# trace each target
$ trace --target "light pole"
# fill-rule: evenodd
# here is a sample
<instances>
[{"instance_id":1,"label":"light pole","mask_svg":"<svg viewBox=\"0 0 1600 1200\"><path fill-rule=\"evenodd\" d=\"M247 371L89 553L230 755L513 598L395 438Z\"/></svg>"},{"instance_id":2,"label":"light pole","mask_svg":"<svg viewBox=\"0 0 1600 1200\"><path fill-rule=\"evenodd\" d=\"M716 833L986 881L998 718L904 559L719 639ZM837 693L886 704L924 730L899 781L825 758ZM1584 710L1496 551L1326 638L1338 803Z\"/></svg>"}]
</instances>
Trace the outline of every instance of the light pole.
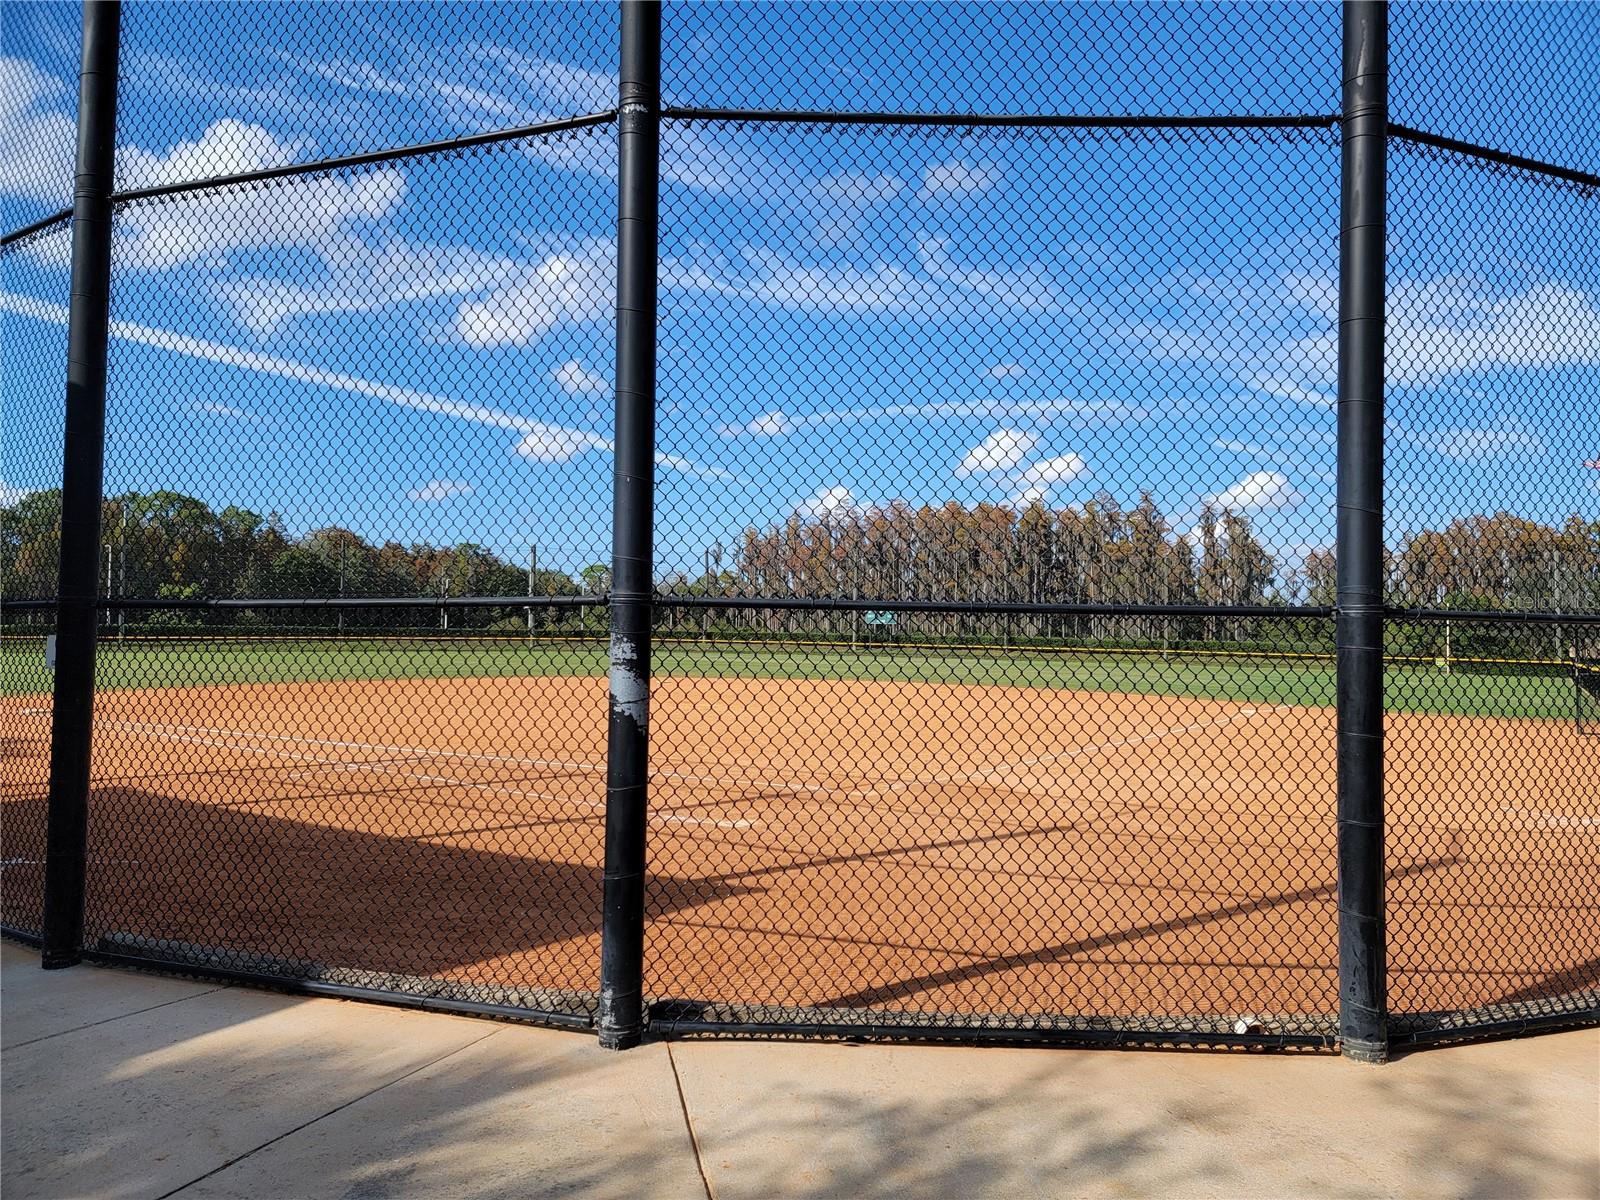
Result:
<instances>
[{"instance_id":1,"label":"light pole","mask_svg":"<svg viewBox=\"0 0 1600 1200\"><path fill-rule=\"evenodd\" d=\"M534 597L535 575L537 570L538 556L536 543L530 544L527 595L530 600ZM534 630L533 607L530 603L526 611L527 635L529 642L533 640Z\"/></svg>"}]
</instances>

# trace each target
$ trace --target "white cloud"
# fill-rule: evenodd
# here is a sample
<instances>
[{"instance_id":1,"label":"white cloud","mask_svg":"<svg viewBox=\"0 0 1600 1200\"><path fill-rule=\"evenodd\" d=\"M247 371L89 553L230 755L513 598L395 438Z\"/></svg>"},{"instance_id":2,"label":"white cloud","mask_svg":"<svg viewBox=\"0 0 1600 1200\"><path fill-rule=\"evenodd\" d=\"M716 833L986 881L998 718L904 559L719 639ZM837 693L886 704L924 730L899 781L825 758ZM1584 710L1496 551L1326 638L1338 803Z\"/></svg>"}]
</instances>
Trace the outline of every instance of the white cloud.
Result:
<instances>
[{"instance_id":1,"label":"white cloud","mask_svg":"<svg viewBox=\"0 0 1600 1200\"><path fill-rule=\"evenodd\" d=\"M780 410L774 410L757 417L742 425L724 425L720 431L725 437L749 436L756 437L774 437L786 435L802 427L802 422L798 422Z\"/></svg>"},{"instance_id":2,"label":"white cloud","mask_svg":"<svg viewBox=\"0 0 1600 1200\"><path fill-rule=\"evenodd\" d=\"M957 161L952 161L928 168L924 173L918 198L926 201L946 197L964 197L978 194L990 188L997 180L996 174L988 168Z\"/></svg>"},{"instance_id":3,"label":"white cloud","mask_svg":"<svg viewBox=\"0 0 1600 1200\"><path fill-rule=\"evenodd\" d=\"M898 310L911 314L919 312L931 298L924 285L903 268L882 261L865 268L852 265L806 263L758 246L743 250L744 261L756 268L755 276L725 281L710 275L674 271L669 278L673 283L693 285L693 290L735 295L797 311L862 313Z\"/></svg>"},{"instance_id":4,"label":"white cloud","mask_svg":"<svg viewBox=\"0 0 1600 1200\"><path fill-rule=\"evenodd\" d=\"M956 477L966 477L978 474L996 474L1016 468L1037 444L1039 439L1035 435L1011 429L1002 429L991 434L976 446L969 450L955 469Z\"/></svg>"},{"instance_id":5,"label":"white cloud","mask_svg":"<svg viewBox=\"0 0 1600 1200\"><path fill-rule=\"evenodd\" d=\"M393 216L405 198L407 187L403 172L389 166L353 175L337 177L301 177L262 187L186 194L161 203L127 205L119 215L115 242L118 267L159 272L192 262L224 263L229 254L268 247L304 247L333 263L355 249L354 228ZM118 150L121 186L133 188L283 166L296 160L301 146L279 140L264 128L229 119L215 122L196 141L181 143L162 155L132 145Z\"/></svg>"},{"instance_id":6,"label":"white cloud","mask_svg":"<svg viewBox=\"0 0 1600 1200\"><path fill-rule=\"evenodd\" d=\"M814 237L819 246L829 248L848 244L857 237L862 222L874 208L901 194L905 185L899 178L886 174L870 175L854 172L845 172L824 177L811 185L810 192L817 202L811 206L815 221Z\"/></svg>"},{"instance_id":7,"label":"white cloud","mask_svg":"<svg viewBox=\"0 0 1600 1200\"><path fill-rule=\"evenodd\" d=\"M616 244L611 239L592 239L569 251L553 253L520 272L521 277L483 297L463 302L456 313L455 331L464 342L475 347L524 346L560 324L600 321L613 310Z\"/></svg>"},{"instance_id":8,"label":"white cloud","mask_svg":"<svg viewBox=\"0 0 1600 1200\"><path fill-rule=\"evenodd\" d=\"M397 304L480 292L521 268L517 261L464 246L433 246L396 238L374 247L352 239L339 249L327 280L310 286L271 278L242 277L217 286L216 291L241 325L260 336L270 335L286 322L304 316L376 312Z\"/></svg>"},{"instance_id":9,"label":"white cloud","mask_svg":"<svg viewBox=\"0 0 1600 1200\"><path fill-rule=\"evenodd\" d=\"M109 333L115 339L148 346L184 356L372 398L403 407L511 431L522 436L515 449L522 456L543 462L564 462L586 451L613 452L612 440L585 430L568 428L402 386L378 382L252 350L121 320L111 321ZM0 310L57 325L68 325L67 308L20 294L0 291ZM704 478L735 480L739 477L719 468L703 466L676 455L656 454L657 464Z\"/></svg>"},{"instance_id":10,"label":"white cloud","mask_svg":"<svg viewBox=\"0 0 1600 1200\"><path fill-rule=\"evenodd\" d=\"M1241 381L1253 390L1277 398L1324 408L1332 408L1337 406L1337 392L1305 386L1290 379L1285 379L1269 371L1247 373ZM1326 358L1323 346L1300 342L1300 352L1306 356L1299 365L1305 375L1315 378L1331 378L1336 369L1336 361ZM1330 354L1334 352L1331 342L1326 348Z\"/></svg>"},{"instance_id":11,"label":"white cloud","mask_svg":"<svg viewBox=\"0 0 1600 1200\"><path fill-rule=\"evenodd\" d=\"M1008 502L1012 508L1020 510L1026 509L1036 506L1048 506L1050 499L1050 493L1047 487L1035 485L1022 488L1015 493Z\"/></svg>"},{"instance_id":12,"label":"white cloud","mask_svg":"<svg viewBox=\"0 0 1600 1200\"><path fill-rule=\"evenodd\" d=\"M1029 369L1022 365L1011 361L993 364L985 373L988 378L998 380L1025 378L1029 375Z\"/></svg>"},{"instance_id":13,"label":"white cloud","mask_svg":"<svg viewBox=\"0 0 1600 1200\"><path fill-rule=\"evenodd\" d=\"M808 520L824 520L835 516L847 514L855 511L857 507L855 497L849 488L842 486L831 486L823 489L796 507L797 514Z\"/></svg>"},{"instance_id":14,"label":"white cloud","mask_svg":"<svg viewBox=\"0 0 1600 1200\"><path fill-rule=\"evenodd\" d=\"M1086 474L1087 464L1079 454L1071 453L1023 465L1017 476L1019 482L1030 487L1048 487L1073 481Z\"/></svg>"},{"instance_id":15,"label":"white cloud","mask_svg":"<svg viewBox=\"0 0 1600 1200\"><path fill-rule=\"evenodd\" d=\"M1070 312L1075 311L1046 267L1037 263L1022 266L980 267L957 264L950 251L950 240L946 238L925 238L918 243L917 252L920 263L931 278L992 301L1003 308L1030 313Z\"/></svg>"},{"instance_id":16,"label":"white cloud","mask_svg":"<svg viewBox=\"0 0 1600 1200\"><path fill-rule=\"evenodd\" d=\"M196 402L191 405L192 410L209 415L244 421L255 421L260 419L257 415L244 409L222 403L210 402Z\"/></svg>"},{"instance_id":17,"label":"white cloud","mask_svg":"<svg viewBox=\"0 0 1600 1200\"><path fill-rule=\"evenodd\" d=\"M437 501L460 496L469 495L475 490L470 484L456 481L433 481L408 491L405 496L412 501L425 502Z\"/></svg>"},{"instance_id":18,"label":"white cloud","mask_svg":"<svg viewBox=\"0 0 1600 1200\"><path fill-rule=\"evenodd\" d=\"M1392 387L1428 387L1450 377L1496 370L1543 369L1600 364L1600 302L1592 292L1550 281L1511 294L1488 281L1468 276L1444 276L1423 280L1398 281L1391 285L1385 349L1387 383ZM1241 376L1247 385L1271 395L1328 407L1336 403L1337 333L1331 330L1311 336L1291 339L1261 355L1259 365ZM1172 357L1224 361L1239 349L1200 332L1147 326L1140 333Z\"/></svg>"},{"instance_id":19,"label":"white cloud","mask_svg":"<svg viewBox=\"0 0 1600 1200\"><path fill-rule=\"evenodd\" d=\"M1046 422L1064 421L1076 425L1103 425L1111 422L1148 419L1149 409L1115 402L1103 403L1059 397L1034 401L1018 401L995 398L961 401L911 402L828 410L806 414L769 413L744 425L724 425L720 431L724 436L771 436L776 432L791 432L806 428L908 418L927 420L978 418L1002 420L1030 417Z\"/></svg>"},{"instance_id":20,"label":"white cloud","mask_svg":"<svg viewBox=\"0 0 1600 1200\"><path fill-rule=\"evenodd\" d=\"M1476 462L1505 457L1526 457L1542 453L1546 447L1543 441L1526 427L1514 422L1506 427L1494 429L1456 428L1409 436L1419 446L1460 462Z\"/></svg>"},{"instance_id":21,"label":"white cloud","mask_svg":"<svg viewBox=\"0 0 1600 1200\"><path fill-rule=\"evenodd\" d=\"M1247 475L1222 492L1208 498L1208 502L1216 508L1239 514L1288 508L1300 503L1303 498L1294 488L1286 475L1273 471L1262 471Z\"/></svg>"},{"instance_id":22,"label":"white cloud","mask_svg":"<svg viewBox=\"0 0 1600 1200\"><path fill-rule=\"evenodd\" d=\"M610 384L606 378L589 370L579 361L574 359L561 364L551 374L551 378L562 390L570 395L599 395L610 391Z\"/></svg>"},{"instance_id":23,"label":"white cloud","mask_svg":"<svg viewBox=\"0 0 1600 1200\"><path fill-rule=\"evenodd\" d=\"M873 204L895 197L903 191L904 183L897 178L887 174L869 175L857 172L844 172L822 177L813 186L812 191L818 198L851 204Z\"/></svg>"},{"instance_id":24,"label":"white cloud","mask_svg":"<svg viewBox=\"0 0 1600 1200\"><path fill-rule=\"evenodd\" d=\"M971 313L975 296L987 301L989 310L1058 314L1076 310L1042 264L978 268L955 263L947 239L924 239L917 248L917 263L904 265L884 259L868 263L808 260L764 246L746 245L733 258L713 251L661 261L660 278L662 288L679 293L734 297L799 312L829 314L888 313L902 319L933 323L955 313Z\"/></svg>"},{"instance_id":25,"label":"white cloud","mask_svg":"<svg viewBox=\"0 0 1600 1200\"><path fill-rule=\"evenodd\" d=\"M1398 284L1391 292L1386 358L1390 383L1422 385L1446 376L1499 368L1543 369L1564 366L1600 364L1600 307L1592 293L1551 281L1512 295L1497 295L1487 282L1465 277L1445 277L1426 281Z\"/></svg>"},{"instance_id":26,"label":"white cloud","mask_svg":"<svg viewBox=\"0 0 1600 1200\"><path fill-rule=\"evenodd\" d=\"M516 446L516 453L525 458L540 462L553 463L567 462L588 451L595 450L609 451L612 447L610 440L588 432L560 426L541 424L527 433Z\"/></svg>"},{"instance_id":27,"label":"white cloud","mask_svg":"<svg viewBox=\"0 0 1600 1200\"><path fill-rule=\"evenodd\" d=\"M66 82L50 76L27 59L0 56L0 193L27 199L61 209L71 204L75 137L72 90Z\"/></svg>"},{"instance_id":28,"label":"white cloud","mask_svg":"<svg viewBox=\"0 0 1600 1200\"><path fill-rule=\"evenodd\" d=\"M33 494L31 490L17 487L8 484L4 479L0 477L0 506L8 507L18 503L29 495Z\"/></svg>"}]
</instances>

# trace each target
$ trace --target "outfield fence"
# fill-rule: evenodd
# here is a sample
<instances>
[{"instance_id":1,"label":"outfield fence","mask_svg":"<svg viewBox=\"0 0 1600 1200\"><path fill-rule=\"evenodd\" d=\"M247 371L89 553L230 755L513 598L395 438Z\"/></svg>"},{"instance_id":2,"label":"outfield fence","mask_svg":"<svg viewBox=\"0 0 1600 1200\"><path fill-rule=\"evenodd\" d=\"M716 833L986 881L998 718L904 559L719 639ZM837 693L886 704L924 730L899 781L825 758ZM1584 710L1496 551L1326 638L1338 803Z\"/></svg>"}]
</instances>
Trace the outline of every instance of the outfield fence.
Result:
<instances>
[{"instance_id":1,"label":"outfield fence","mask_svg":"<svg viewBox=\"0 0 1600 1200\"><path fill-rule=\"evenodd\" d=\"M1596 1022L1600 1003L1600 193L1595 5L1309 4L115 4L21 6L0 43L0 771L2 924L57 968L87 960L586 1029L615 1049L651 1036L740 1035L1334 1050L1375 1062L1406 1046Z\"/></svg>"}]
</instances>

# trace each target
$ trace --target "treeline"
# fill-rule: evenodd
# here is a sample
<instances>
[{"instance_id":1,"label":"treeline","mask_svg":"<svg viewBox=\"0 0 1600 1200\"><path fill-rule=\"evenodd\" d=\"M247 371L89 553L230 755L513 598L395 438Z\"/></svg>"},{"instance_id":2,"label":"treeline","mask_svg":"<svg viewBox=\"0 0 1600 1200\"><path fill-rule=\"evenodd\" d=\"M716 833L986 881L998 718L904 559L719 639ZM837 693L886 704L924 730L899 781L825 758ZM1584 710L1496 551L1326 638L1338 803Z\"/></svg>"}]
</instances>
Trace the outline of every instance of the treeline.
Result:
<instances>
[{"instance_id":1,"label":"treeline","mask_svg":"<svg viewBox=\"0 0 1600 1200\"><path fill-rule=\"evenodd\" d=\"M1337 590L1333 549L1315 550L1282 564L1270 553L1245 515L1205 506L1190 529L1179 532L1147 493L1126 510L1108 495L1061 509L990 504L842 509L816 515L794 515L778 526L746 530L727 570L673 581L677 587L760 595L1060 603L1332 606ZM1407 606L1600 612L1600 521L1572 517L1559 529L1503 513L1455 520L1444 529L1411 535L1386 560L1390 601Z\"/></svg>"},{"instance_id":2,"label":"treeline","mask_svg":"<svg viewBox=\"0 0 1600 1200\"><path fill-rule=\"evenodd\" d=\"M197 499L170 491L107 497L102 514L101 595L160 599L225 598L503 596L529 594L529 571L474 543L438 546L423 542L374 544L344 528L332 526L290 535L281 517L229 506L218 512ZM0 512L0 579L9 598L48 596L54 592L59 550L60 492L55 490L30 494ZM316 624L352 629L443 624L444 618L423 612L413 616L356 608L342 613L284 611L236 614L232 623ZM576 579L558 570L534 570L531 593L545 598L603 591L603 568L592 568ZM524 614L484 609L462 609L448 614L451 629L481 629L503 622L525 627ZM186 610L154 610L129 616L144 628L186 627L200 622ZM549 614L534 610L534 624L543 624Z\"/></svg>"},{"instance_id":3,"label":"treeline","mask_svg":"<svg viewBox=\"0 0 1600 1200\"><path fill-rule=\"evenodd\" d=\"M705 575L668 580L669 593L1060 604L1247 606L1335 605L1337 564L1331 547L1281 564L1262 542L1247 515L1206 506L1188 530L1179 530L1147 492L1129 509L1107 495L1060 509L992 504L850 508L792 516L779 525L746 530L726 567L708 562ZM1465 518L1407 538L1385 558L1389 600L1397 606L1483 611L1527 610L1600 613L1600 521L1573 517L1558 528L1499 513ZM1144 644L1245 643L1326 647L1327 623L1214 618L1017 616L902 614L892 626L901 635L1008 640L1036 637ZM1407 656L1563 656L1571 651L1573 632L1478 625L1456 630L1417 625L1392 630L1395 653ZM758 622L772 632L856 633L857 614L766 613Z\"/></svg>"},{"instance_id":4,"label":"treeline","mask_svg":"<svg viewBox=\"0 0 1600 1200\"><path fill-rule=\"evenodd\" d=\"M937 505L840 506L745 530L734 546L708 548L701 573L670 576L659 584L664 595L797 597L1014 603L1332 606L1336 594L1332 550L1317 550L1280 563L1261 540L1247 515L1209 507L1182 530L1145 494L1129 509L1104 495L1075 506ZM101 593L151 599L528 595L529 569L475 544L373 543L337 525L292 535L280 517L229 505L219 511L192 497L160 490L109 497L103 511ZM1571 519L1557 528L1503 513L1463 518L1404 539L1386 562L1391 603L1407 606L1486 611L1521 609L1600 612L1600 520ZM1147 641L1325 639L1321 625L1296 630L1241 621L1103 618L1063 620L915 614L875 631L885 636L1060 637ZM52 596L59 548L60 493L31 493L0 509L0 588L8 599ZM771 612L720 607L710 612L666 609L662 623L667 631L750 628L751 632L856 635L865 625L860 613ZM607 569L597 563L574 575L548 568L532 571L535 596L601 594L610 586ZM445 617L356 609L338 619L339 628L434 627ZM522 611L452 610L448 626L460 630L525 626ZM230 615L233 623L335 624L329 612ZM192 613L158 610L129 616L145 627L194 623ZM535 626L558 618L535 610Z\"/></svg>"}]
</instances>

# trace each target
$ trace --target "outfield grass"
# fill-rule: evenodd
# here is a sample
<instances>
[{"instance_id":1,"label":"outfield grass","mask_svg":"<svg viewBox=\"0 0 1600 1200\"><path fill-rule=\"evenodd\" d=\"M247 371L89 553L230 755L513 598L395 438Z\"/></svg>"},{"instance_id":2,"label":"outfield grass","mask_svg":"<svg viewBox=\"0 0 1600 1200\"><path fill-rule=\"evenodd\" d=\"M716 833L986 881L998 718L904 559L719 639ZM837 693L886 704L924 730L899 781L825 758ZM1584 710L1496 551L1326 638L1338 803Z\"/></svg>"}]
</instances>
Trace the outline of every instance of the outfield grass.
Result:
<instances>
[{"instance_id":1,"label":"outfield grass","mask_svg":"<svg viewBox=\"0 0 1600 1200\"><path fill-rule=\"evenodd\" d=\"M1219 699L1257 703L1332 706L1336 694L1333 663L1323 658L1274 660L1261 656L1178 655L911 648L867 648L732 644L717 646L664 642L658 644L654 672L660 676L901 681L1035 687ZM100 647L97 684L106 690L258 683L424 678L605 675L605 645L594 641L560 644L505 641L419 642L199 642L122 645L109 640ZM1439 666L1391 665L1387 671L1386 708L1391 711L1526 718L1571 718L1575 709L1572 680L1555 674L1444 672ZM18 640L0 648L0 695L32 694L50 690L40 642Z\"/></svg>"}]
</instances>

